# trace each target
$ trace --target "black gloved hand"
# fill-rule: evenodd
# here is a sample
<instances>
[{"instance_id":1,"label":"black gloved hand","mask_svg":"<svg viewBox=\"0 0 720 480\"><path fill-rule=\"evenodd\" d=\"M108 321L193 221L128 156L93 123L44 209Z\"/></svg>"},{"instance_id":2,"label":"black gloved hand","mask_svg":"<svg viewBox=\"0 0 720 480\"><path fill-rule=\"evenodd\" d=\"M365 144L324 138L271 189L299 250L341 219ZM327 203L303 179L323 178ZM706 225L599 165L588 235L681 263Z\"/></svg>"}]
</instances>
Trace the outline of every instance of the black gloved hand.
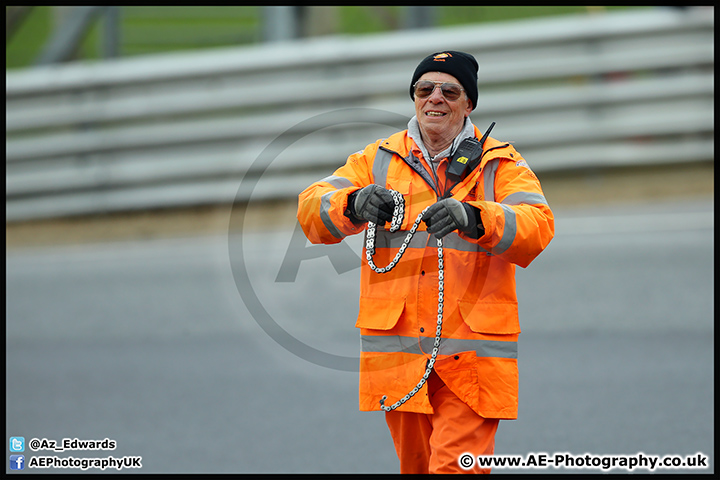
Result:
<instances>
[{"instance_id":1,"label":"black gloved hand","mask_svg":"<svg viewBox=\"0 0 720 480\"><path fill-rule=\"evenodd\" d=\"M351 215L360 221L369 221L377 224L381 226L392 220L395 204L392 194L386 189L376 184L372 184L352 193L348 199L348 210Z\"/></svg>"},{"instance_id":2,"label":"black gloved hand","mask_svg":"<svg viewBox=\"0 0 720 480\"><path fill-rule=\"evenodd\" d=\"M479 210L466 203L462 203L455 199L451 198L447 198L439 201L429 207L424 214L423 219L427 226L427 230L438 238L442 238L454 230L458 230L469 235L474 238L479 238L484 232L480 224L480 219Z\"/></svg>"}]
</instances>

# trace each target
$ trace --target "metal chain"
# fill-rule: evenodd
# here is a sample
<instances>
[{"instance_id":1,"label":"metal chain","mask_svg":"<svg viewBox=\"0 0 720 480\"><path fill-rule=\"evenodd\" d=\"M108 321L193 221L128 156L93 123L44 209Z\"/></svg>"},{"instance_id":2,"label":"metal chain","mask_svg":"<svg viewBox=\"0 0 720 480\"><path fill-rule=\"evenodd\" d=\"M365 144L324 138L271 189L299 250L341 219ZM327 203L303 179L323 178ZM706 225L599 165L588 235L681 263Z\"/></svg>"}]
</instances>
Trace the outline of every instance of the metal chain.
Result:
<instances>
[{"instance_id":1,"label":"metal chain","mask_svg":"<svg viewBox=\"0 0 720 480\"><path fill-rule=\"evenodd\" d=\"M442 330L444 303L444 275L443 252L443 240L437 237L438 261L438 308L436 334L430 359L427 363L426 370L418 384L405 396L390 406L384 406L388 396L384 395L380 401L381 409L387 412L394 410L402 405L417 393L426 382L431 373L438 354ZM375 252L376 224L372 222L368 222L366 242L366 258L369 266L375 272L381 274L391 271L397 264L409 245L427 209L427 207L419 214L395 257L386 267L378 268L372 260ZM389 231L394 232L398 230L402 224L404 217L404 197L398 192L390 189L395 205L394 212Z\"/></svg>"}]
</instances>

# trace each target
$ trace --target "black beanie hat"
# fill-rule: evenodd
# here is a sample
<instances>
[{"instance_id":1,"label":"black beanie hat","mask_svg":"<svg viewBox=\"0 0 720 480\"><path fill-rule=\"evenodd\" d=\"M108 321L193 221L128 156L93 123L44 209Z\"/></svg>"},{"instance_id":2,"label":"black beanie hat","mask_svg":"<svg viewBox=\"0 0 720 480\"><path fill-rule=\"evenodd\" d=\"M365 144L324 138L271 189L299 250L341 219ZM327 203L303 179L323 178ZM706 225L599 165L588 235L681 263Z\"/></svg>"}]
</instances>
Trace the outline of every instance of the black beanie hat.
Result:
<instances>
[{"instance_id":1,"label":"black beanie hat","mask_svg":"<svg viewBox=\"0 0 720 480\"><path fill-rule=\"evenodd\" d=\"M423 59L417 67L413 75L410 87L410 96L414 101L414 90L413 86L422 75L428 72L441 72L449 74L455 77L460 83L464 89L472 103L474 110L477 105L478 92L477 83L477 78L478 64L475 58L471 55L463 52L453 51L444 51L432 54Z\"/></svg>"}]
</instances>

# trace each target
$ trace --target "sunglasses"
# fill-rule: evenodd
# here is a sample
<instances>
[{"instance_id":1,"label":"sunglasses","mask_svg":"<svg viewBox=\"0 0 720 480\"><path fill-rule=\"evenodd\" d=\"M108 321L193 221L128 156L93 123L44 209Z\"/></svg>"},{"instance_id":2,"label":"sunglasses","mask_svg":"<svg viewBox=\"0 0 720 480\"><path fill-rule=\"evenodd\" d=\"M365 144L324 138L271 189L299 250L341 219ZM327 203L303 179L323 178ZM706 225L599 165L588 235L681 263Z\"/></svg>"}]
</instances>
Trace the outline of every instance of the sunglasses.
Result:
<instances>
[{"instance_id":1,"label":"sunglasses","mask_svg":"<svg viewBox=\"0 0 720 480\"><path fill-rule=\"evenodd\" d=\"M414 93L416 97L423 98L430 96L434 91L437 86L440 86L443 95L446 100L453 101L457 100L461 95L464 90L460 85L453 83L447 83L428 81L417 81L414 86Z\"/></svg>"}]
</instances>

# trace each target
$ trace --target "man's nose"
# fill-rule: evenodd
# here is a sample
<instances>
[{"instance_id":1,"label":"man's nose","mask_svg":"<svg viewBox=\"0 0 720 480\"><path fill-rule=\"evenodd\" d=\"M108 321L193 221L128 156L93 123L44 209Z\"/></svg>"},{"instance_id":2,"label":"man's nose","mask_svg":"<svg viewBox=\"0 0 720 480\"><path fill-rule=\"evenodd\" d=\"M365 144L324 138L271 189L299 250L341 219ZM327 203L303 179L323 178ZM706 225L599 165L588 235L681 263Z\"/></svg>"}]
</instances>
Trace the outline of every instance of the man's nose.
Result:
<instances>
[{"instance_id":1,"label":"man's nose","mask_svg":"<svg viewBox=\"0 0 720 480\"><path fill-rule=\"evenodd\" d=\"M434 102L435 103L439 103L446 100L445 99L441 88L438 84L431 94L429 98L429 100Z\"/></svg>"}]
</instances>

